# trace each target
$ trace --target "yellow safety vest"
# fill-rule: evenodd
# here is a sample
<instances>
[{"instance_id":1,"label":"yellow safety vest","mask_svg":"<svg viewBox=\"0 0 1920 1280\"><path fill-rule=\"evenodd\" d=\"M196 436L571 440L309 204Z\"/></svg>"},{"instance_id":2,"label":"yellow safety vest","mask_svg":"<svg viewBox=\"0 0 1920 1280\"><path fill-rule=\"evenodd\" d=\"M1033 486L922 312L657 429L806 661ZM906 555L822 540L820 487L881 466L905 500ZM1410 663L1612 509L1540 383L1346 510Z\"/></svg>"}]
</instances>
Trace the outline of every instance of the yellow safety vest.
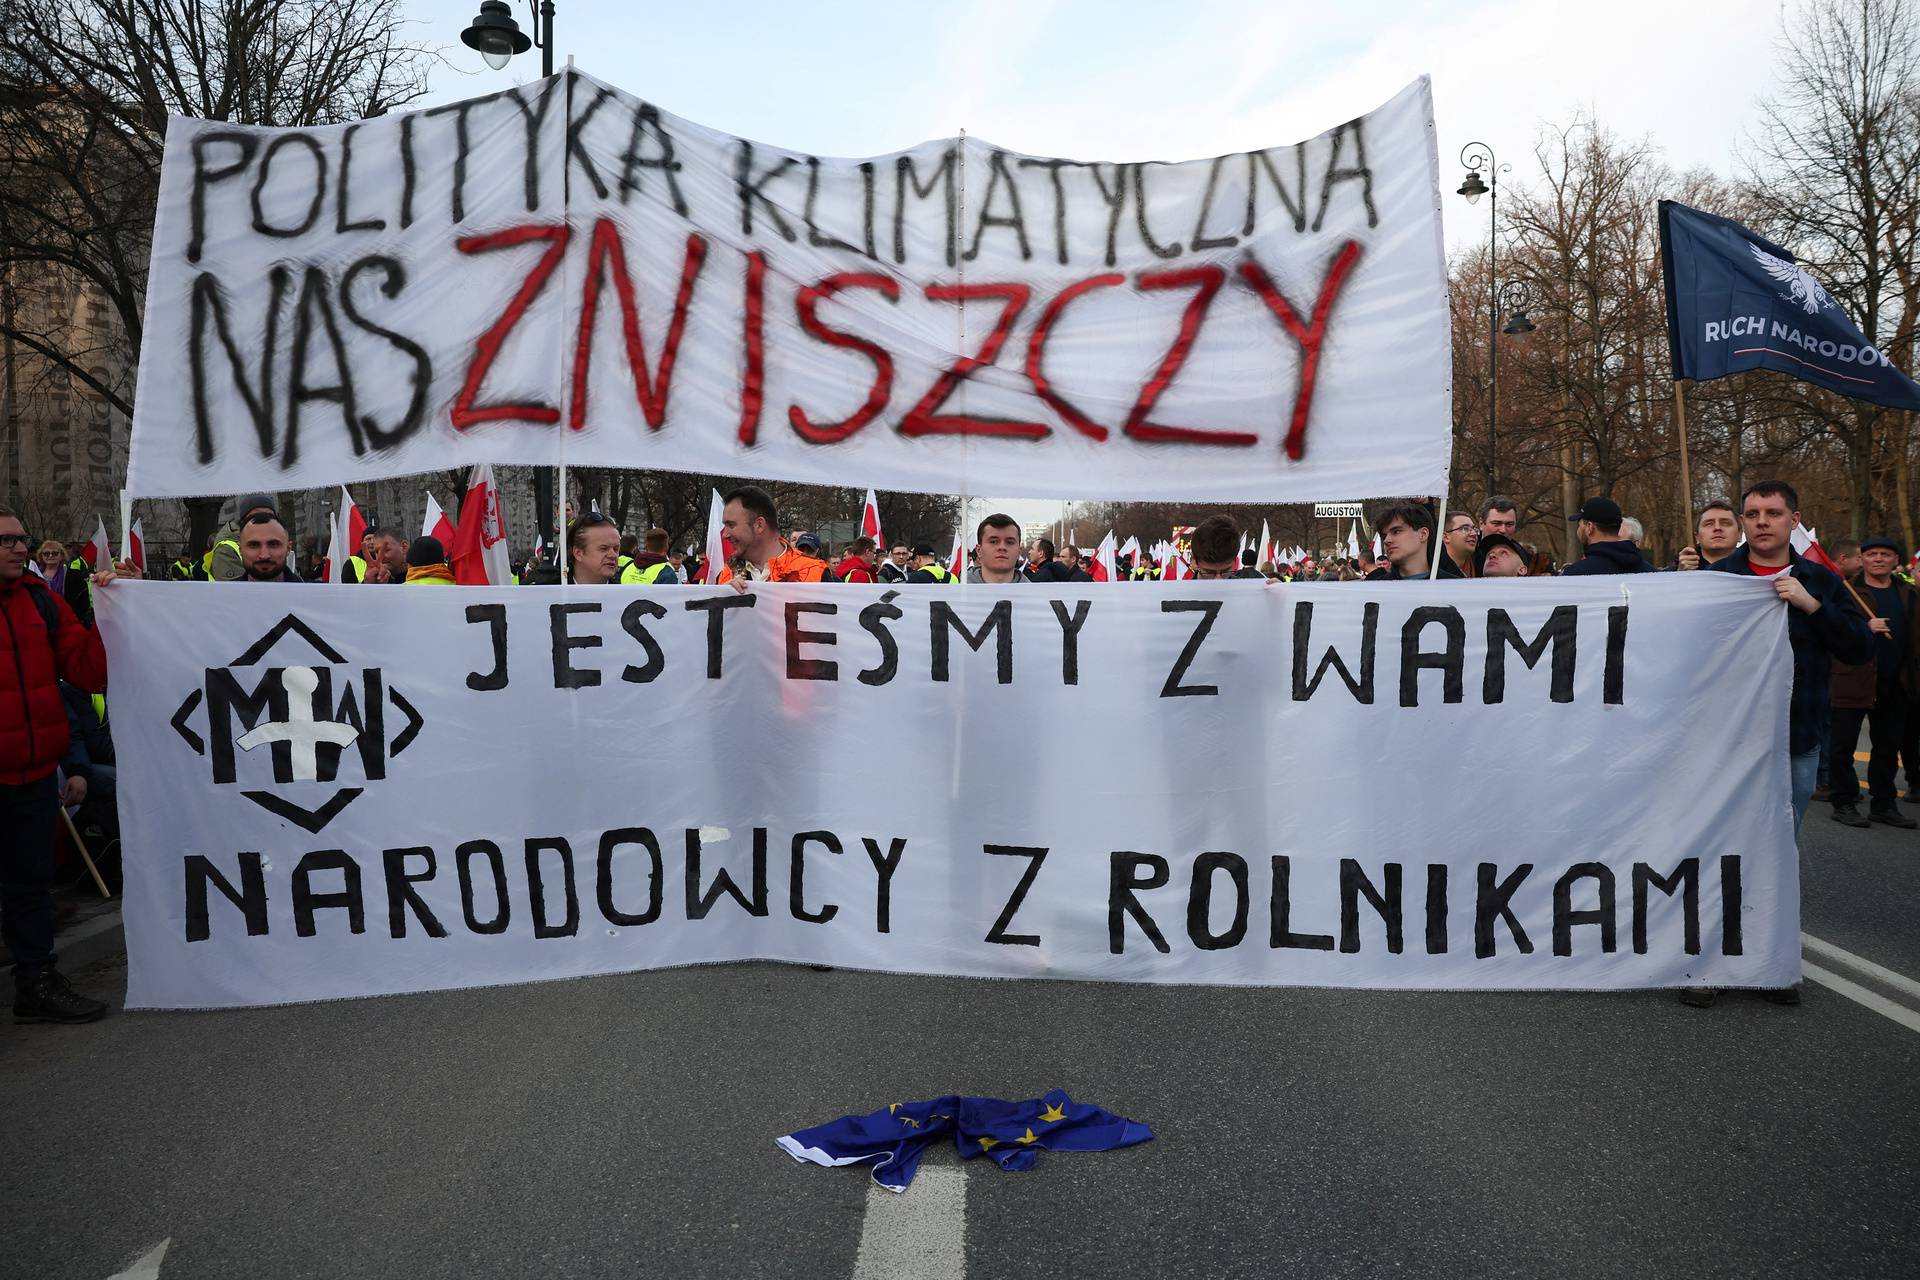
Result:
<instances>
[{"instance_id":1,"label":"yellow safety vest","mask_svg":"<svg viewBox=\"0 0 1920 1280\"><path fill-rule=\"evenodd\" d=\"M625 560L619 581L624 585L653 585L657 583L662 570L671 566L665 560L641 569L633 560Z\"/></svg>"},{"instance_id":2,"label":"yellow safety vest","mask_svg":"<svg viewBox=\"0 0 1920 1280\"><path fill-rule=\"evenodd\" d=\"M368 566L367 561L359 555L349 555L348 564L352 566L355 572L355 581L364 583Z\"/></svg>"},{"instance_id":3,"label":"yellow safety vest","mask_svg":"<svg viewBox=\"0 0 1920 1280\"><path fill-rule=\"evenodd\" d=\"M211 580L211 568L215 553L220 546L231 547L236 558L240 557L240 547L237 541L229 539L223 539L213 544L203 558L203 568L208 579Z\"/></svg>"},{"instance_id":4,"label":"yellow safety vest","mask_svg":"<svg viewBox=\"0 0 1920 1280\"><path fill-rule=\"evenodd\" d=\"M928 573L933 577L936 583L946 584L953 581L953 575L944 565L936 561L923 566L919 571Z\"/></svg>"}]
</instances>

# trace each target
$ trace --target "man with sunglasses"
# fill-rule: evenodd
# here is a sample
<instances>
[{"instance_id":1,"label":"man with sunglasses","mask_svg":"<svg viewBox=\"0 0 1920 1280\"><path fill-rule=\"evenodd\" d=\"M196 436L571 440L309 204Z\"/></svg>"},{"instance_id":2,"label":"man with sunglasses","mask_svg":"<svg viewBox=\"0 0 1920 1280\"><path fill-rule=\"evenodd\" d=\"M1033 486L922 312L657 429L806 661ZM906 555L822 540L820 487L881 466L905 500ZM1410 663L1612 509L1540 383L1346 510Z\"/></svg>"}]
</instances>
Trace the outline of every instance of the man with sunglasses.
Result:
<instances>
[{"instance_id":1,"label":"man with sunglasses","mask_svg":"<svg viewBox=\"0 0 1920 1280\"><path fill-rule=\"evenodd\" d=\"M25 528L14 512L0 507L0 933L15 962L15 1022L87 1023L103 1015L105 1005L75 993L55 968L53 901L55 823L63 798L77 804L85 784L78 776L69 780L65 797L56 785L56 769L69 746L70 728L59 684L63 680L88 693L106 690L106 656L97 631L81 622L64 600L26 570L29 548ZM140 576L124 561L95 575L102 586L117 576Z\"/></svg>"}]
</instances>

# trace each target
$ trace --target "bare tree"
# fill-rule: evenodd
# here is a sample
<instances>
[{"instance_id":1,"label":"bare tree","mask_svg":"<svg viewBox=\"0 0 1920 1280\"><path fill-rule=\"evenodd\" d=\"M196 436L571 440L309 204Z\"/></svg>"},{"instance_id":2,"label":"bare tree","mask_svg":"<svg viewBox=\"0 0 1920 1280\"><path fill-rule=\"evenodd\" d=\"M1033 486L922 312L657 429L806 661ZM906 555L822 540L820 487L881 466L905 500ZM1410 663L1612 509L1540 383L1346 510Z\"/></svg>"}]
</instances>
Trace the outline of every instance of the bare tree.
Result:
<instances>
[{"instance_id":1,"label":"bare tree","mask_svg":"<svg viewBox=\"0 0 1920 1280\"><path fill-rule=\"evenodd\" d=\"M1764 230L1816 266L1834 298L1903 372L1914 372L1916 321L1920 312L1920 83L1920 8L1910 0L1813 0L1784 21L1780 50L1785 88L1762 106L1762 128L1747 166ZM1807 388L1800 404L1838 437L1846 451L1851 485L1852 533L1863 536L1883 495L1875 482L1875 469L1888 452L1882 433L1893 430L1898 513L1910 546L1914 521L1906 484L1912 465L1912 428L1903 414Z\"/></svg>"},{"instance_id":2,"label":"bare tree","mask_svg":"<svg viewBox=\"0 0 1920 1280\"><path fill-rule=\"evenodd\" d=\"M314 126L380 115L422 96L432 52L407 38L398 0L11 0L0 23L0 278L8 287L0 309L0 340L35 355L123 415L131 415L154 208L169 113L260 126ZM16 305L28 288L77 288L103 299L110 321L79 342L54 309ZM210 529L218 504L201 502L193 510L196 536ZM98 343L125 345L122 359L102 360Z\"/></svg>"}]
</instances>

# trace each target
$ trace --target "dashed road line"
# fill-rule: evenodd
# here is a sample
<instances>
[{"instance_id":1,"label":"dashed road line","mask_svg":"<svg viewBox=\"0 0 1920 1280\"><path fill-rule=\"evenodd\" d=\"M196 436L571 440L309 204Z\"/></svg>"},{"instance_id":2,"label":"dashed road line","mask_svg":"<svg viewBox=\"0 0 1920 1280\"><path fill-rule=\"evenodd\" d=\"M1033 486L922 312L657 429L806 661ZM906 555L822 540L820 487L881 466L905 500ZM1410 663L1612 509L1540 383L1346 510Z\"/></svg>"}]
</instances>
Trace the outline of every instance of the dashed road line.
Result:
<instances>
[{"instance_id":1,"label":"dashed road line","mask_svg":"<svg viewBox=\"0 0 1920 1280\"><path fill-rule=\"evenodd\" d=\"M852 1280L965 1280L965 1220L966 1174L963 1166L923 1166L905 1192L891 1192L869 1182L867 1204Z\"/></svg>"}]
</instances>

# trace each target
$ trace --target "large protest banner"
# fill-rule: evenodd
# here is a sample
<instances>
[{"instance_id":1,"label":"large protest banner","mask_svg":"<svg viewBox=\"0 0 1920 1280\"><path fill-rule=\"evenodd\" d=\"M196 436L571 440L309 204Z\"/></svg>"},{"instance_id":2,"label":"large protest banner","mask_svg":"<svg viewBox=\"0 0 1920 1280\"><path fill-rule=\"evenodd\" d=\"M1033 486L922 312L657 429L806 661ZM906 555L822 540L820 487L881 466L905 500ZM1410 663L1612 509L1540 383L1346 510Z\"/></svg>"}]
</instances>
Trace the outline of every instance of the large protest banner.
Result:
<instances>
[{"instance_id":1,"label":"large protest banner","mask_svg":"<svg viewBox=\"0 0 1920 1280\"><path fill-rule=\"evenodd\" d=\"M1450 432L1449 329L1429 85L1422 78L1378 109L1303 143L1182 163L1089 163L1023 155L968 136L865 160L829 159L756 144L687 122L584 74L570 72L483 98L335 127L276 131L177 117L169 126L155 230L128 487L138 497L296 489L487 462L656 468L914 491L1140 500L1295 501L1443 491Z\"/></svg>"},{"instance_id":2,"label":"large protest banner","mask_svg":"<svg viewBox=\"0 0 1920 1280\"><path fill-rule=\"evenodd\" d=\"M757 957L926 974L1393 988L1626 988L1697 984L1785 987L1799 976L1797 869L1785 766L1790 657L1780 603L1767 584L1719 574L1659 578L1289 587L1177 582L1122 591L1092 587L646 589L476 588L345 594L351 587L237 590L210 584L115 583L99 599L113 669L141 675L113 692L125 821L131 1007L216 1007L494 984Z\"/></svg>"}]
</instances>

